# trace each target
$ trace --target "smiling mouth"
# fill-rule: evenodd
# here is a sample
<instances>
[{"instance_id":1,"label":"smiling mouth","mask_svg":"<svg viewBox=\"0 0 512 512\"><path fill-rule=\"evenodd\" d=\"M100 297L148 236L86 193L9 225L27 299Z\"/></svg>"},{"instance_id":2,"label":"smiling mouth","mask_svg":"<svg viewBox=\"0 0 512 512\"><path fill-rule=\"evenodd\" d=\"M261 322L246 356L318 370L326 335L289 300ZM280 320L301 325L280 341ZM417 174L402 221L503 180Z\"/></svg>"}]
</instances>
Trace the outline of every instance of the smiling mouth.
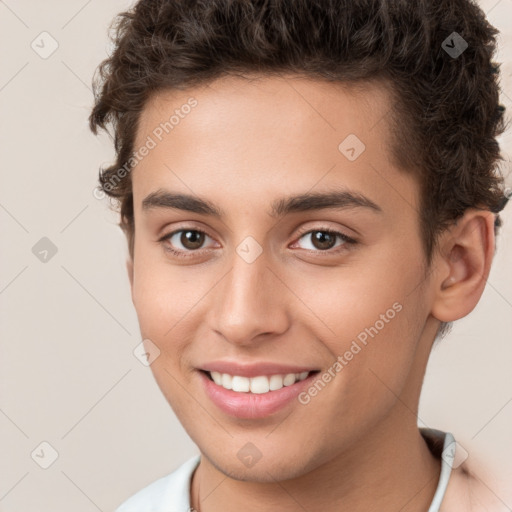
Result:
<instances>
[{"instance_id":1,"label":"smiling mouth","mask_svg":"<svg viewBox=\"0 0 512 512\"><path fill-rule=\"evenodd\" d=\"M269 393L276 391L302 381L314 374L319 373L319 370L310 371L306 371L298 373L263 375L252 377L247 377L212 371L200 370L211 381L217 385L225 389L240 393L262 394Z\"/></svg>"}]
</instances>

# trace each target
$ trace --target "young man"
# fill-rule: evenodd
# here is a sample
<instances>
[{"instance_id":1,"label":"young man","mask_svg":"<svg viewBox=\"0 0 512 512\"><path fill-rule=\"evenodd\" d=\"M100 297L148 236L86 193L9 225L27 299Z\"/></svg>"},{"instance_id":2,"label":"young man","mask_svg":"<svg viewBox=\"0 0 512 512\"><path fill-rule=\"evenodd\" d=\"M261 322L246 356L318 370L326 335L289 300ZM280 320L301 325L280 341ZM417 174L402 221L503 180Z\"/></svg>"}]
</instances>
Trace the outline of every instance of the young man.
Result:
<instances>
[{"instance_id":1,"label":"young man","mask_svg":"<svg viewBox=\"0 0 512 512\"><path fill-rule=\"evenodd\" d=\"M451 322L471 313L482 295L493 257L500 210L506 202L502 179L495 169L501 153L495 138L504 130L503 111L498 102L497 67L491 62L497 32L470 0L407 1L219 0L209 1L143 0L118 18L115 52L102 64L96 83L96 103L90 119L93 131L113 124L118 161L99 175L103 191L118 199L130 254L128 265L132 297L153 374L162 392L202 454L128 499L117 511L340 511L466 511L484 503L488 510L500 510L497 496L455 461L453 435L431 429L418 429L417 409L425 369L434 339L446 332Z\"/></svg>"}]
</instances>

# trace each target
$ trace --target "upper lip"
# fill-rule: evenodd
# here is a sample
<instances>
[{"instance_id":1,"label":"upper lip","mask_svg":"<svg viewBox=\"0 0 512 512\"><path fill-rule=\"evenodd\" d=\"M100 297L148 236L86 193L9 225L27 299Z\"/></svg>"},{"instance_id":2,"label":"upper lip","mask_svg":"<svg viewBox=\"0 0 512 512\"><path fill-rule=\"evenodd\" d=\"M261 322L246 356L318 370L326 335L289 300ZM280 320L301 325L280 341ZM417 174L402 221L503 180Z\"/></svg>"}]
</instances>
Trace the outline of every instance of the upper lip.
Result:
<instances>
[{"instance_id":1,"label":"upper lip","mask_svg":"<svg viewBox=\"0 0 512 512\"><path fill-rule=\"evenodd\" d=\"M211 372L212 371L229 374L234 376L253 377L266 375L299 373L307 371L316 371L319 369L303 365L288 365L270 362L263 362L247 364L230 361L213 361L202 366L198 369Z\"/></svg>"}]
</instances>

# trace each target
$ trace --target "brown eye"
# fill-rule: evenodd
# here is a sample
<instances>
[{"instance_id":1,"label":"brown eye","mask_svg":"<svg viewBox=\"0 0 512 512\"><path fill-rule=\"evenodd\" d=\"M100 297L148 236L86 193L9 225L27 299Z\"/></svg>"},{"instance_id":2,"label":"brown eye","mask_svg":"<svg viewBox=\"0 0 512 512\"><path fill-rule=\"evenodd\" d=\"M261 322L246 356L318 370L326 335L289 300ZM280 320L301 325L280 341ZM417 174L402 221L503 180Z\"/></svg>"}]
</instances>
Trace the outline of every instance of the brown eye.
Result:
<instances>
[{"instance_id":1,"label":"brown eye","mask_svg":"<svg viewBox=\"0 0 512 512\"><path fill-rule=\"evenodd\" d=\"M165 250L166 250L177 256L182 256L184 257L193 255L198 249L202 249L207 238L213 241L206 233L200 230L192 229L180 229L172 232L160 238L159 242L163 244Z\"/></svg>"},{"instance_id":2,"label":"brown eye","mask_svg":"<svg viewBox=\"0 0 512 512\"><path fill-rule=\"evenodd\" d=\"M331 254L346 249L350 246L357 244L357 241L340 232L324 228L314 229L316 230L303 231L296 244L303 248L311 251L324 252ZM309 246L303 246L304 242L299 242L304 239L304 240L309 241Z\"/></svg>"},{"instance_id":3,"label":"brown eye","mask_svg":"<svg viewBox=\"0 0 512 512\"><path fill-rule=\"evenodd\" d=\"M311 231L311 237L312 243L317 249L322 250L326 250L330 249L335 245L337 236L335 234L325 231Z\"/></svg>"},{"instance_id":4,"label":"brown eye","mask_svg":"<svg viewBox=\"0 0 512 512\"><path fill-rule=\"evenodd\" d=\"M204 242L205 234L201 232L193 230L182 230L179 239L180 243L187 249L192 250L199 249Z\"/></svg>"}]
</instances>

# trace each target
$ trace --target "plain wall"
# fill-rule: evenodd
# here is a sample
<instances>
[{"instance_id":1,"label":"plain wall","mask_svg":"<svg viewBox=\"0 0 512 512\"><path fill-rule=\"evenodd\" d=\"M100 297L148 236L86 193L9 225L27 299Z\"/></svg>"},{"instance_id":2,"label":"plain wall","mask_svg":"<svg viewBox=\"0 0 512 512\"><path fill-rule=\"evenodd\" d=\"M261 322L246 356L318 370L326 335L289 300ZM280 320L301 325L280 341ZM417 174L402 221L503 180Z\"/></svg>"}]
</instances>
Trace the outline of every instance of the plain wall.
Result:
<instances>
[{"instance_id":1,"label":"plain wall","mask_svg":"<svg viewBox=\"0 0 512 512\"><path fill-rule=\"evenodd\" d=\"M126 243L107 202L93 197L99 166L113 160L113 147L107 136L94 137L89 131L87 118L92 104L91 77L109 48L107 28L114 15L131 5L121 0L99 1L0 1L0 104L1 176L0 201L1 250L0 279L0 454L0 512L113 510L124 499L152 481L168 473L198 451L181 426L154 381L150 369L133 356L133 350L141 341L125 268ZM451 431L473 458L488 461L492 469L487 485L496 490L505 480L512 481L512 371L512 205L503 212L504 223L491 276L480 303L471 315L455 324L453 331L432 352L420 405L420 424ZM502 64L502 101L512 113L512 0L486 0L481 3L491 22L501 31L499 60ZM34 253L44 236L51 240L58 252L43 263ZM51 448L39 445L46 440L58 453L58 459L46 470L37 463L51 460ZM504 155L512 155L511 130L501 140ZM43 58L30 46L34 40L39 52L50 52L53 38L59 46L49 58Z\"/></svg>"}]
</instances>

